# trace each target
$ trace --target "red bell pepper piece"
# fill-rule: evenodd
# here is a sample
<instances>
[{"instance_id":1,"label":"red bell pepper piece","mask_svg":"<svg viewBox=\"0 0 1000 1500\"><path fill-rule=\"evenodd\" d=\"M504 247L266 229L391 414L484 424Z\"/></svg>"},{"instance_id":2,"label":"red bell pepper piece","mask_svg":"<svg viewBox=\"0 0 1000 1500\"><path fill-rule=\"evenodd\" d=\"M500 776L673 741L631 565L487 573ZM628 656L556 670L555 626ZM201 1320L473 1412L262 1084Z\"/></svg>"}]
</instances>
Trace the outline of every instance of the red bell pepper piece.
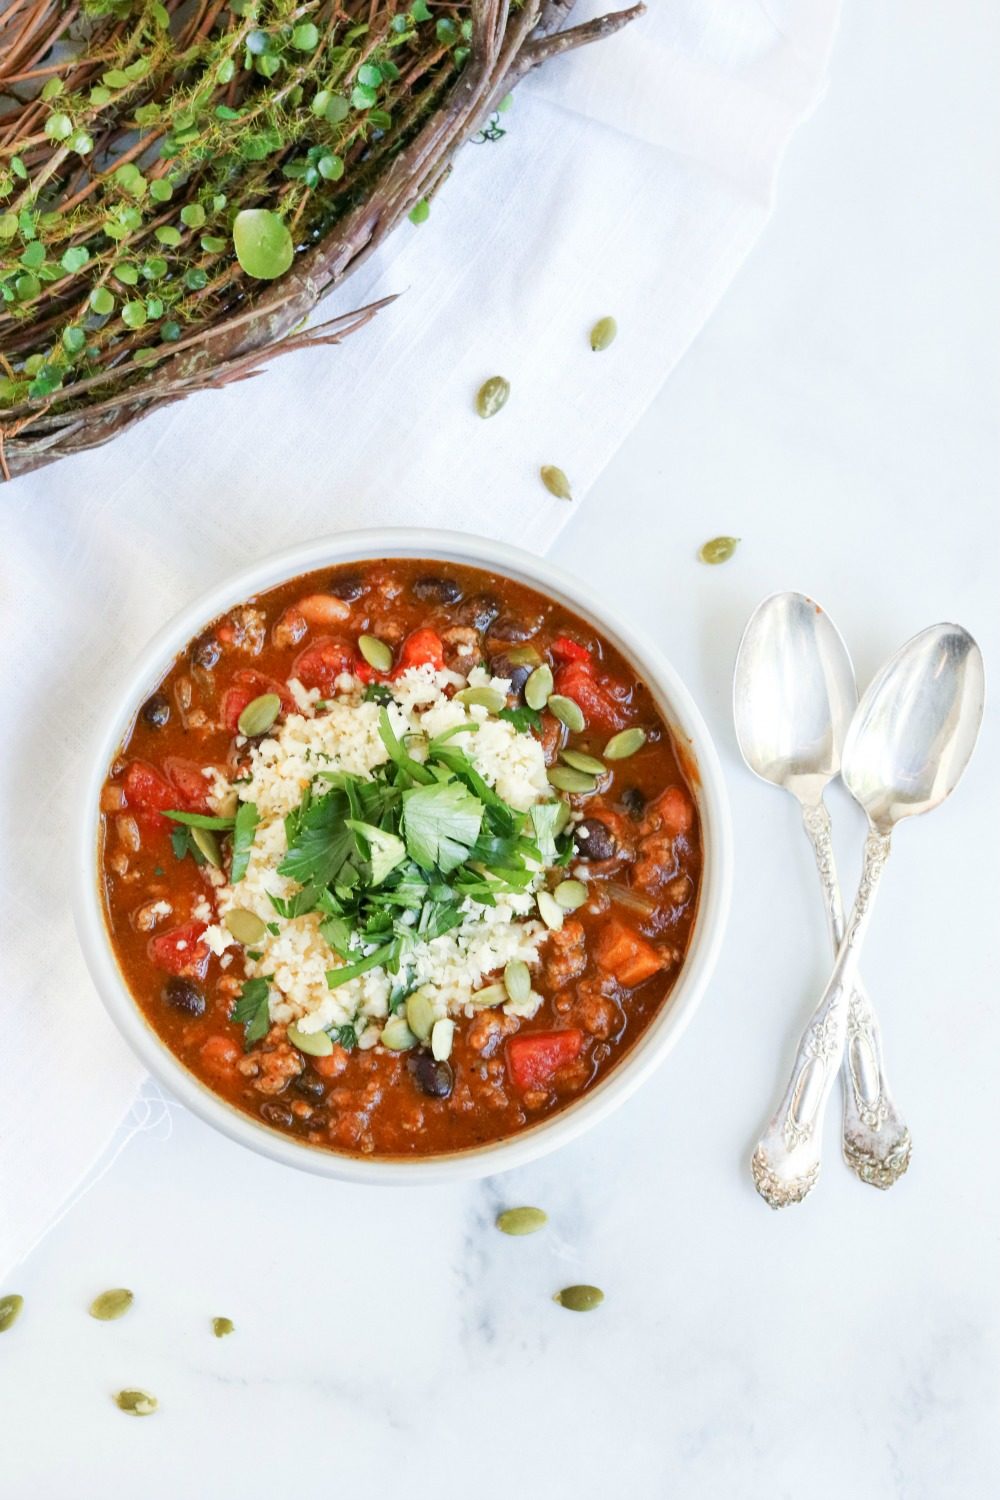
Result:
<instances>
[{"instance_id":1,"label":"red bell pepper piece","mask_svg":"<svg viewBox=\"0 0 1000 1500\"><path fill-rule=\"evenodd\" d=\"M244 669L235 674L232 685L228 688L222 698L220 711L223 724L232 735L238 733L238 721L243 711L251 701L266 694L275 694L280 698L283 713L295 712L295 702L285 685L253 669ZM293 669L292 676L300 675Z\"/></svg>"},{"instance_id":2,"label":"red bell pepper piece","mask_svg":"<svg viewBox=\"0 0 1000 1500\"><path fill-rule=\"evenodd\" d=\"M564 636L560 636L553 640L550 647L553 656L561 663L578 662L589 662L591 658L591 653L589 649L571 638Z\"/></svg>"},{"instance_id":3,"label":"red bell pepper piece","mask_svg":"<svg viewBox=\"0 0 1000 1500\"><path fill-rule=\"evenodd\" d=\"M558 1070L577 1059L582 1051L584 1036L580 1029L571 1028L557 1031L528 1033L511 1038L507 1043L508 1072L514 1085L521 1093L531 1090L548 1088Z\"/></svg>"},{"instance_id":4,"label":"red bell pepper piece","mask_svg":"<svg viewBox=\"0 0 1000 1500\"><path fill-rule=\"evenodd\" d=\"M168 820L162 816L163 811L176 809L179 800L178 792L155 767L144 761L137 760L131 762L126 770L123 785L127 807L145 821L149 827L162 828L168 826Z\"/></svg>"},{"instance_id":5,"label":"red bell pepper piece","mask_svg":"<svg viewBox=\"0 0 1000 1500\"><path fill-rule=\"evenodd\" d=\"M402 643L397 663L391 675L394 681L407 669L430 664L435 670L444 670L443 643L438 633L429 628L421 628L411 633Z\"/></svg>"},{"instance_id":6,"label":"red bell pepper piece","mask_svg":"<svg viewBox=\"0 0 1000 1500\"><path fill-rule=\"evenodd\" d=\"M204 978L210 957L210 950L202 939L205 928L204 924L191 921L182 926L151 937L148 946L149 958L153 964L173 975L200 979Z\"/></svg>"},{"instance_id":7,"label":"red bell pepper piece","mask_svg":"<svg viewBox=\"0 0 1000 1500\"><path fill-rule=\"evenodd\" d=\"M665 967L666 959L654 946L620 919L612 918L603 924L598 934L594 952L597 965L626 988L635 988Z\"/></svg>"},{"instance_id":8,"label":"red bell pepper piece","mask_svg":"<svg viewBox=\"0 0 1000 1500\"><path fill-rule=\"evenodd\" d=\"M607 729L616 730L624 728L628 722L627 711L628 689L608 676L597 677L592 661L571 661L558 669L554 678L555 691L559 694L571 698L580 706L588 723Z\"/></svg>"},{"instance_id":9,"label":"red bell pepper piece","mask_svg":"<svg viewBox=\"0 0 1000 1500\"><path fill-rule=\"evenodd\" d=\"M172 808L207 814L213 811L208 800L209 784L198 763L181 757L169 756L164 760L164 770L168 779L177 790L180 798L176 798Z\"/></svg>"}]
</instances>

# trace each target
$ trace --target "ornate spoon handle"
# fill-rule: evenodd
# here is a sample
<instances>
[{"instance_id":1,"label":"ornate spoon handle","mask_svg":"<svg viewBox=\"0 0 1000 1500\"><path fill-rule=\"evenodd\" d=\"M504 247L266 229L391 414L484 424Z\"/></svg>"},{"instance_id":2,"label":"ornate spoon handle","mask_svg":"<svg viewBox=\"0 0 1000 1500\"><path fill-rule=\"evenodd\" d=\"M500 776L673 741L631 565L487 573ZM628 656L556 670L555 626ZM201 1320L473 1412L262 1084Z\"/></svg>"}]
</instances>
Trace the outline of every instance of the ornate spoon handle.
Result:
<instances>
[{"instance_id":1,"label":"ornate spoon handle","mask_svg":"<svg viewBox=\"0 0 1000 1500\"><path fill-rule=\"evenodd\" d=\"M854 985L860 947L869 919L875 891L889 852L890 838L871 830L867 838L860 884L834 967L823 994L800 1043L788 1087L754 1153L750 1167L758 1192L775 1209L800 1201L812 1190L819 1176L822 1121L829 1096L839 1067L847 1030L849 997Z\"/></svg>"},{"instance_id":2,"label":"ornate spoon handle","mask_svg":"<svg viewBox=\"0 0 1000 1500\"><path fill-rule=\"evenodd\" d=\"M844 1104L843 1129L843 1153L850 1167L866 1183L886 1190L908 1169L912 1145L909 1131L894 1100L885 1074L880 1030L874 1009L860 977L856 977L848 1002L847 1039L842 1065ZM835 953L839 950L844 935L844 917L831 837L830 815L822 799L815 806L803 808L803 823L813 848L824 897L829 930Z\"/></svg>"}]
</instances>

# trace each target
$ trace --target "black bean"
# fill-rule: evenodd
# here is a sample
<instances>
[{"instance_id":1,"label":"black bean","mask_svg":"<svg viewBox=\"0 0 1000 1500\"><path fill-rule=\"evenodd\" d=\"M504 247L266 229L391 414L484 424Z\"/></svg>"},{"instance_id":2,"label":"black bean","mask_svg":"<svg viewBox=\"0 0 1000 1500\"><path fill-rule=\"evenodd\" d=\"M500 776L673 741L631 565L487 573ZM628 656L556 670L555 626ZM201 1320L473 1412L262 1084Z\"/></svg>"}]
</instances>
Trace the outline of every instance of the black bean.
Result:
<instances>
[{"instance_id":1,"label":"black bean","mask_svg":"<svg viewBox=\"0 0 1000 1500\"><path fill-rule=\"evenodd\" d=\"M528 618L506 614L498 616L488 630L491 639L511 644L520 644L530 639L537 634L542 622L541 615Z\"/></svg>"},{"instance_id":2,"label":"black bean","mask_svg":"<svg viewBox=\"0 0 1000 1500\"><path fill-rule=\"evenodd\" d=\"M585 821L576 827L573 835L577 850L581 858L591 861L602 861L613 857L617 849L617 842L607 825L593 815L587 815Z\"/></svg>"},{"instance_id":3,"label":"black bean","mask_svg":"<svg viewBox=\"0 0 1000 1500\"><path fill-rule=\"evenodd\" d=\"M487 631L499 615L500 605L496 597L488 593L478 593L462 601L455 611L455 618L458 623L472 627L481 632Z\"/></svg>"},{"instance_id":4,"label":"black bean","mask_svg":"<svg viewBox=\"0 0 1000 1500\"><path fill-rule=\"evenodd\" d=\"M328 585L328 592L346 602L353 602L362 596L367 590L366 582L361 575L335 576Z\"/></svg>"},{"instance_id":5,"label":"black bean","mask_svg":"<svg viewBox=\"0 0 1000 1500\"><path fill-rule=\"evenodd\" d=\"M413 595L422 602L439 605L454 605L463 597L460 585L453 579L427 575L415 579L411 587Z\"/></svg>"},{"instance_id":6,"label":"black bean","mask_svg":"<svg viewBox=\"0 0 1000 1500\"><path fill-rule=\"evenodd\" d=\"M194 1017L202 1017L206 1008L205 996L198 986L185 977L175 976L167 980L162 992L162 999L173 1008Z\"/></svg>"},{"instance_id":7,"label":"black bean","mask_svg":"<svg viewBox=\"0 0 1000 1500\"><path fill-rule=\"evenodd\" d=\"M307 1070L293 1080L292 1086L295 1091L304 1097L311 1100L319 1100L325 1097L325 1086L322 1080L314 1073Z\"/></svg>"},{"instance_id":8,"label":"black bean","mask_svg":"<svg viewBox=\"0 0 1000 1500\"><path fill-rule=\"evenodd\" d=\"M502 652L489 656L489 669L492 676L509 679L510 683L510 692L520 697L523 691L524 685L534 669L531 664L511 662L506 654Z\"/></svg>"},{"instance_id":9,"label":"black bean","mask_svg":"<svg viewBox=\"0 0 1000 1500\"><path fill-rule=\"evenodd\" d=\"M640 820L645 810L647 801L644 793L636 787L629 787L621 794L621 804L630 817L636 821Z\"/></svg>"},{"instance_id":10,"label":"black bean","mask_svg":"<svg viewBox=\"0 0 1000 1500\"><path fill-rule=\"evenodd\" d=\"M156 693L147 700L141 711L142 718L150 726L158 729L163 727L168 723L170 716L170 705L168 699L161 693Z\"/></svg>"},{"instance_id":11,"label":"black bean","mask_svg":"<svg viewBox=\"0 0 1000 1500\"><path fill-rule=\"evenodd\" d=\"M415 1081L420 1089L426 1094L435 1098L447 1098L451 1095L454 1084L453 1070L447 1061L437 1061L429 1051L421 1050L408 1056L408 1064Z\"/></svg>"},{"instance_id":12,"label":"black bean","mask_svg":"<svg viewBox=\"0 0 1000 1500\"><path fill-rule=\"evenodd\" d=\"M294 1118L292 1110L286 1105L277 1101L269 1101L262 1104L259 1111L261 1117L269 1123L287 1128L293 1124Z\"/></svg>"},{"instance_id":13,"label":"black bean","mask_svg":"<svg viewBox=\"0 0 1000 1500\"><path fill-rule=\"evenodd\" d=\"M221 644L213 637L207 636L196 642L191 651L191 657L194 664L208 671L212 670L217 664L221 655Z\"/></svg>"}]
</instances>

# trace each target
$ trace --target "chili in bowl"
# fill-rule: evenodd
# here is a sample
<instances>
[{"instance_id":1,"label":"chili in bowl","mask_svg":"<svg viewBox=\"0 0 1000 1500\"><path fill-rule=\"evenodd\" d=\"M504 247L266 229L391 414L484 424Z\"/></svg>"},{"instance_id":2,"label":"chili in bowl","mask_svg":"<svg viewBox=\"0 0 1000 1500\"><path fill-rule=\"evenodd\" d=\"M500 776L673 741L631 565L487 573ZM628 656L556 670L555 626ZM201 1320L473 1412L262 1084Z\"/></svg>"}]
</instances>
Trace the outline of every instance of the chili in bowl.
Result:
<instances>
[{"instance_id":1,"label":"chili in bowl","mask_svg":"<svg viewBox=\"0 0 1000 1500\"><path fill-rule=\"evenodd\" d=\"M583 601L581 588L528 555L474 538L422 531L344 535L268 561L183 613L147 651L101 748L88 791L78 924L89 965L110 1013L151 1070L199 1114L245 1143L299 1167L367 1181L485 1174L528 1159L585 1128L633 1089L666 1052L703 991L721 938L729 881L728 824L714 748L682 685L649 647Z\"/></svg>"}]
</instances>

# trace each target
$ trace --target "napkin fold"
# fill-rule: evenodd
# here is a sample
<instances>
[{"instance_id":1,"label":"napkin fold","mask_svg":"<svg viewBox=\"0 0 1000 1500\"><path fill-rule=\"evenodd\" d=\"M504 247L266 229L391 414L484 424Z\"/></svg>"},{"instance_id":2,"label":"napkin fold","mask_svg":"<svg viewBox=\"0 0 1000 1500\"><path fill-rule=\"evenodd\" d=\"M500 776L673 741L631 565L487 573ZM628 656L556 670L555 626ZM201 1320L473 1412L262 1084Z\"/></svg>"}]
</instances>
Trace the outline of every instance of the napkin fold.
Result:
<instances>
[{"instance_id":1,"label":"napkin fold","mask_svg":"<svg viewBox=\"0 0 1000 1500\"><path fill-rule=\"evenodd\" d=\"M172 406L110 446L0 487L4 518L0 573L4 635L3 844L4 975L0 1040L0 1278L31 1248L105 1155L150 1117L145 1098L129 1123L143 1074L100 1007L79 953L70 915L71 883L90 874L72 867L70 838L88 748L131 658L165 619L220 576L279 546L350 526L399 523L438 525L494 535L543 552L573 512L538 482L540 464L560 465L579 500L656 393L720 297L768 218L779 161L792 132L822 94L838 0L652 0L646 16L609 41L558 60L525 81L498 123L504 136L466 147L424 225L406 226L322 307L322 318L395 292L400 297L340 348L287 356L255 379ZM488 423L474 415L473 394L495 372L511 381L509 405ZM610 350L591 353L588 329L610 313L621 329ZM586 0L574 20L608 7Z\"/></svg>"}]
</instances>

